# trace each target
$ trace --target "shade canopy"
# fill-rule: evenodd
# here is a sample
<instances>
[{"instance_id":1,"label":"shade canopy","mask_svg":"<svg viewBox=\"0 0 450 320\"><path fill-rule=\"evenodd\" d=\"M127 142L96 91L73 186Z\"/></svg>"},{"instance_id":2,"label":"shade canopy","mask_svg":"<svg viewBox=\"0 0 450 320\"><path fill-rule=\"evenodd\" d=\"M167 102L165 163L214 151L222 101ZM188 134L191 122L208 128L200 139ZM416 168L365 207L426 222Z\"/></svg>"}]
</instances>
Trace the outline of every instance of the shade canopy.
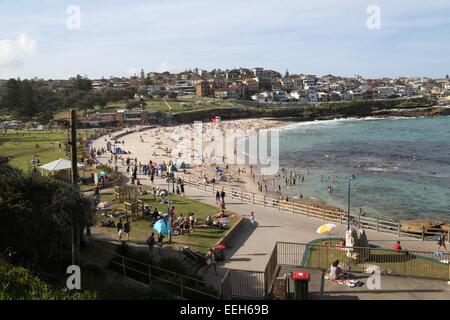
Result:
<instances>
[{"instance_id":1,"label":"shade canopy","mask_svg":"<svg viewBox=\"0 0 450 320\"><path fill-rule=\"evenodd\" d=\"M70 160L60 158L60 159L54 161L41 166L39 167L41 168L52 172L56 171L67 170L72 168L72 164ZM85 166L82 164L77 163L78 168L81 168Z\"/></svg>"},{"instance_id":2,"label":"shade canopy","mask_svg":"<svg viewBox=\"0 0 450 320\"><path fill-rule=\"evenodd\" d=\"M164 218L159 220L153 225L153 230L160 234L165 235L163 236L168 236L169 232L169 226L167 221Z\"/></svg>"},{"instance_id":3,"label":"shade canopy","mask_svg":"<svg viewBox=\"0 0 450 320\"><path fill-rule=\"evenodd\" d=\"M316 231L316 233L321 234L328 234L332 231L337 227L335 224L328 223L319 227Z\"/></svg>"}]
</instances>

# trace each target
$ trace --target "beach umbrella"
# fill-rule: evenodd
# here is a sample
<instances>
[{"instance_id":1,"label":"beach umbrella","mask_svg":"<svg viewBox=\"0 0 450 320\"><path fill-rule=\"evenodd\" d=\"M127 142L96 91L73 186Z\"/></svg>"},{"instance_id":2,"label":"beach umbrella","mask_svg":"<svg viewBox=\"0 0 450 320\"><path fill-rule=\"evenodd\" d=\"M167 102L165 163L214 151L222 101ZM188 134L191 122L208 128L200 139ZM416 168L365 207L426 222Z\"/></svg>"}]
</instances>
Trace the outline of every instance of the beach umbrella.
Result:
<instances>
[{"instance_id":1,"label":"beach umbrella","mask_svg":"<svg viewBox=\"0 0 450 320\"><path fill-rule=\"evenodd\" d=\"M99 176L107 176L109 175L105 172L103 171L99 173Z\"/></svg>"},{"instance_id":2,"label":"beach umbrella","mask_svg":"<svg viewBox=\"0 0 450 320\"><path fill-rule=\"evenodd\" d=\"M160 234L164 234L162 235L167 236L169 235L169 229L168 222L164 219L159 219L153 226L153 230Z\"/></svg>"},{"instance_id":3,"label":"beach umbrella","mask_svg":"<svg viewBox=\"0 0 450 320\"><path fill-rule=\"evenodd\" d=\"M316 233L321 234L326 234L330 235L330 232L334 230L337 226L335 224L327 223L328 224L321 225L316 231Z\"/></svg>"}]
</instances>

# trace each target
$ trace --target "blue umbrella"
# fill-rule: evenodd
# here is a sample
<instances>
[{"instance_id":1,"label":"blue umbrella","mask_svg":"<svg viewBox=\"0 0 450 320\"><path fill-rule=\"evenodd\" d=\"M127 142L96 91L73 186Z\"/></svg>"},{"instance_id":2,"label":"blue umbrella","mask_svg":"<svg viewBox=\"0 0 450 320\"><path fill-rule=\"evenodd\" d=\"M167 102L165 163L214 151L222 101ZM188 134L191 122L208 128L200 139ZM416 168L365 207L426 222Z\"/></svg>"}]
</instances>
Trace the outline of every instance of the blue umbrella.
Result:
<instances>
[{"instance_id":1,"label":"blue umbrella","mask_svg":"<svg viewBox=\"0 0 450 320\"><path fill-rule=\"evenodd\" d=\"M167 236L169 235L169 227L167 222L166 219L159 219L153 226L153 230L160 234Z\"/></svg>"}]
</instances>

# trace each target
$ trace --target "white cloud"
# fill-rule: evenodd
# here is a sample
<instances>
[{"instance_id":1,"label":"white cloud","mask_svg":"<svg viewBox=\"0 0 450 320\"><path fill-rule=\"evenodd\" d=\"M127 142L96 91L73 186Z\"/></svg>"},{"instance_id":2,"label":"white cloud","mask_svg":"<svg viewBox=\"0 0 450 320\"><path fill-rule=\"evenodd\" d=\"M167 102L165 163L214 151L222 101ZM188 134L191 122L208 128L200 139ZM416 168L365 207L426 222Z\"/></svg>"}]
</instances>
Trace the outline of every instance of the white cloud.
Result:
<instances>
[{"instance_id":1,"label":"white cloud","mask_svg":"<svg viewBox=\"0 0 450 320\"><path fill-rule=\"evenodd\" d=\"M20 68L23 64L23 58L28 56L32 56L38 53L38 49L37 42L29 37L27 34L21 33L18 38L13 40L9 39L4 39L0 40L0 70L4 69L8 70Z\"/></svg>"}]
</instances>

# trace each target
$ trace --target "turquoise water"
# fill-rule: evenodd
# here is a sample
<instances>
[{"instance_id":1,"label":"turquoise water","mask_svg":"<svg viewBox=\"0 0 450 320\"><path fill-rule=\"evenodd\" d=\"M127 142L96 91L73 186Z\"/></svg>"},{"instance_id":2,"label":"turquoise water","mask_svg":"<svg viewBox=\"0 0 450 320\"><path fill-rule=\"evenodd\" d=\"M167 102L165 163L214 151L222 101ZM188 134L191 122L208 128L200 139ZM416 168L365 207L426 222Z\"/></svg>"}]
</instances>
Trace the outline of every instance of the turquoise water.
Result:
<instances>
[{"instance_id":1,"label":"turquoise water","mask_svg":"<svg viewBox=\"0 0 450 320\"><path fill-rule=\"evenodd\" d=\"M305 176L305 182L297 182L295 187L285 188L284 178L279 181L283 187L282 192L296 197L301 193L305 196L315 198L346 209L348 193L348 177L354 174L357 178L351 180L351 204L352 212L357 213L361 207L369 215L392 219L411 219L418 218L450 220L450 116L430 118L387 119L350 119L301 123L282 129L280 147L280 165L289 171L295 170ZM333 194L326 191L329 185L333 186Z\"/></svg>"}]
</instances>

